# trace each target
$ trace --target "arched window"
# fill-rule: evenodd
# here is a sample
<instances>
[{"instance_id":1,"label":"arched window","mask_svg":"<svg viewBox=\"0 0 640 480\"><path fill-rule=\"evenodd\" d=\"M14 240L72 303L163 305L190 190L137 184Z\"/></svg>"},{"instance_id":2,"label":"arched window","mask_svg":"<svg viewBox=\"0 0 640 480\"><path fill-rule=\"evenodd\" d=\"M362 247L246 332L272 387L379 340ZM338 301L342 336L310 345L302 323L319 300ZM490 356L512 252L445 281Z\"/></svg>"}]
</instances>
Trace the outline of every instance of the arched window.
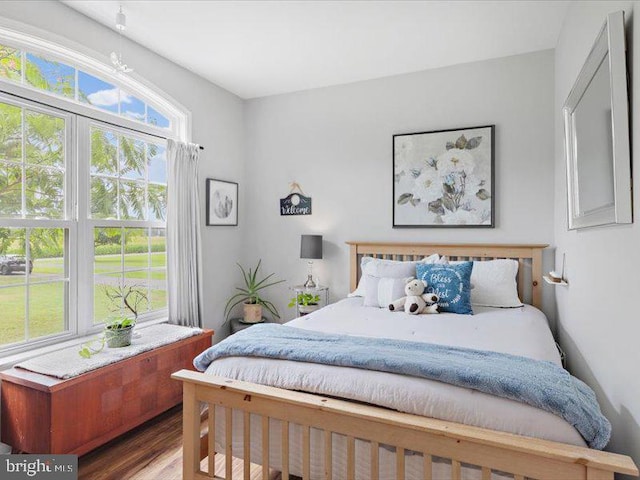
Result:
<instances>
[{"instance_id":1,"label":"arched window","mask_svg":"<svg viewBox=\"0 0 640 480\"><path fill-rule=\"evenodd\" d=\"M137 78L117 73L110 66L62 46L6 28L0 28L0 301L3 311L0 333L0 354L27 348L97 331L111 316L132 315L133 296L126 303L120 297L132 287L140 294L135 308L139 321L165 317L167 308L165 222L167 183L165 151L166 137L188 140L189 113L161 92Z\"/></svg>"}]
</instances>

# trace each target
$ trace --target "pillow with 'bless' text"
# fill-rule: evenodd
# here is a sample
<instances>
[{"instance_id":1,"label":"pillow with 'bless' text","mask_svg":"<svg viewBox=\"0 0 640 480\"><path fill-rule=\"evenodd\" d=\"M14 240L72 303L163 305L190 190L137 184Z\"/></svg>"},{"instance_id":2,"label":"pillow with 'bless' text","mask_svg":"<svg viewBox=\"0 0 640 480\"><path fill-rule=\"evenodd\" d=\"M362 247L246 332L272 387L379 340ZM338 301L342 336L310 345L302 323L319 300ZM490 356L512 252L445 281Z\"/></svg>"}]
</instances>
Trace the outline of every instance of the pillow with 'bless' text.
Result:
<instances>
[{"instance_id":1,"label":"pillow with 'bless' text","mask_svg":"<svg viewBox=\"0 0 640 480\"><path fill-rule=\"evenodd\" d=\"M417 278L427 282L427 293L436 293L439 297L438 305L441 312L447 312L459 314L473 314L471 303L471 275L473 268L473 262L463 262L458 264L421 264L416 267Z\"/></svg>"}]
</instances>

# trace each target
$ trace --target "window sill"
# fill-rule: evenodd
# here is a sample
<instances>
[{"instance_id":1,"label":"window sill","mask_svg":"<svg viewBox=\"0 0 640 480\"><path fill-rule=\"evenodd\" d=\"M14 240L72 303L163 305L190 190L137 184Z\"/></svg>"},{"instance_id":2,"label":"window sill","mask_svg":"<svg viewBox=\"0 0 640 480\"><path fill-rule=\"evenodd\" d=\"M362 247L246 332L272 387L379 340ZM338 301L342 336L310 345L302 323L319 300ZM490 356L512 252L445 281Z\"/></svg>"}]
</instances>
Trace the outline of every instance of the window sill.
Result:
<instances>
[{"instance_id":1,"label":"window sill","mask_svg":"<svg viewBox=\"0 0 640 480\"><path fill-rule=\"evenodd\" d=\"M49 353L69 347L76 346L93 339L95 339L96 333L94 334L78 337L42 347L40 347L25 351L4 357L0 357L0 371L8 369L16 365L17 364L35 357ZM167 322L169 318L164 318L152 319L139 324L137 328L143 329L149 326Z\"/></svg>"}]
</instances>

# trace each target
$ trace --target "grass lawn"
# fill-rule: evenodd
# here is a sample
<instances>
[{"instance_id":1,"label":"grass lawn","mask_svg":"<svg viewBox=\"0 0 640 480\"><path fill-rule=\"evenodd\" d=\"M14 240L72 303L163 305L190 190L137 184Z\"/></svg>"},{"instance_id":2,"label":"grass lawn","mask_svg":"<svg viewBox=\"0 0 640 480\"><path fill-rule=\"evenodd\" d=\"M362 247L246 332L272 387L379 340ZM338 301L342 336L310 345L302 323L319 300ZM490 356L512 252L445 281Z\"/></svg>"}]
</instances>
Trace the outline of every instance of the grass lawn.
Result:
<instances>
[{"instance_id":1,"label":"grass lawn","mask_svg":"<svg viewBox=\"0 0 640 480\"><path fill-rule=\"evenodd\" d=\"M56 282L48 284L31 286L29 304L29 337L33 338L64 331L64 282ZM26 286L0 289L0 303L3 313L0 323L0 344L11 343L24 340L26 335L25 316Z\"/></svg>"},{"instance_id":2,"label":"grass lawn","mask_svg":"<svg viewBox=\"0 0 640 480\"><path fill-rule=\"evenodd\" d=\"M149 258L147 254L126 254L124 257L124 269L127 270L153 268L164 268L166 265L166 253L161 252L151 254L151 265L149 265ZM103 256L96 256L94 267L94 273L98 274L118 271L122 271L122 257L119 255L105 255Z\"/></svg>"},{"instance_id":3,"label":"grass lawn","mask_svg":"<svg viewBox=\"0 0 640 480\"><path fill-rule=\"evenodd\" d=\"M63 260L59 258L35 259L31 281L53 281L53 283L29 286L29 339L64 331L64 277ZM16 285L9 288L0 288L0 305L2 312L0 319L0 345L21 341L25 340L25 309L26 296L25 275L16 274L0 277L0 285ZM96 283L94 290L94 317L98 323L102 321L111 314L109 302L99 284L107 283L109 278L117 279L121 277L122 259L121 255L104 255L96 257L95 265ZM166 253L160 252L151 254L151 266L147 254L127 254L124 259L125 269L146 269L124 272L125 282L146 286L150 268L152 282L166 280ZM150 295L151 310L166 307L167 301L166 290L157 288L153 283Z\"/></svg>"},{"instance_id":4,"label":"grass lawn","mask_svg":"<svg viewBox=\"0 0 640 480\"><path fill-rule=\"evenodd\" d=\"M152 268L150 278L154 280L166 280L166 252L151 253L151 266L147 254L125 254L124 270L135 270L125 272L125 278L136 279L147 279L147 268ZM62 258L50 258L46 259L35 259L31 281L64 279L64 267ZM111 274L122 272L122 257L118 255L105 255L96 257L94 268L94 274ZM16 272L11 275L4 276L0 274L0 285L19 285L25 283L25 278L22 272ZM44 274L48 278L37 278Z\"/></svg>"}]
</instances>

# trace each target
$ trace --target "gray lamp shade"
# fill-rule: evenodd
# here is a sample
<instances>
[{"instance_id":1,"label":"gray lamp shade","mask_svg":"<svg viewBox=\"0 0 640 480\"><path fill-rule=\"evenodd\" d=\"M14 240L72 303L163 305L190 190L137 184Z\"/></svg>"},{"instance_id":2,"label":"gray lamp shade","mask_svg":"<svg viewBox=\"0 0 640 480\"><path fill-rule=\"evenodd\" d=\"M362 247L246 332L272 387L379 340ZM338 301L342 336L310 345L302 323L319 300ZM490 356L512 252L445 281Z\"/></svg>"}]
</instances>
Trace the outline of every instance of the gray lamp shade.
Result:
<instances>
[{"instance_id":1,"label":"gray lamp shade","mask_svg":"<svg viewBox=\"0 0 640 480\"><path fill-rule=\"evenodd\" d=\"M300 258L307 259L323 259L322 236L320 235L301 235L301 245Z\"/></svg>"}]
</instances>

